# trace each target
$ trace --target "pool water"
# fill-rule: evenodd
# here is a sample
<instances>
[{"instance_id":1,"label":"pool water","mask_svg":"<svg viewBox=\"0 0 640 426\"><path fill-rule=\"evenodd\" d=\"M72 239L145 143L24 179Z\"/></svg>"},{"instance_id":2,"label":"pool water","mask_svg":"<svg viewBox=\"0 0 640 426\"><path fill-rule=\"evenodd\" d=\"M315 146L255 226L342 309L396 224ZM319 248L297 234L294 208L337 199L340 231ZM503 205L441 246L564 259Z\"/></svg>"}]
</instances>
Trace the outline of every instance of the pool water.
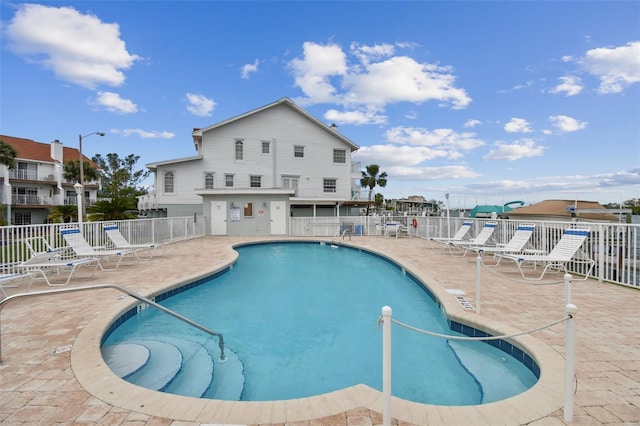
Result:
<instances>
[{"instance_id":1,"label":"pool water","mask_svg":"<svg viewBox=\"0 0 640 426\"><path fill-rule=\"evenodd\" d=\"M438 333L459 335L449 329L446 317L427 291L395 264L367 252L342 246L333 249L330 245L297 242L258 244L238 247L239 258L231 269L203 284L163 300L164 306L223 334L227 348L235 353L243 365L244 383L240 400L251 401L291 399L317 395L359 384L382 390L382 333L376 326L382 307L387 305L393 308L393 318L413 326ZM538 379L525 365L495 347L482 342L457 341L428 336L394 325L392 329L392 392L394 396L417 402L442 405L468 405L492 402L518 394L532 386ZM115 329L105 341L104 345L163 337L206 341L210 336L152 308L144 310Z\"/></svg>"}]
</instances>

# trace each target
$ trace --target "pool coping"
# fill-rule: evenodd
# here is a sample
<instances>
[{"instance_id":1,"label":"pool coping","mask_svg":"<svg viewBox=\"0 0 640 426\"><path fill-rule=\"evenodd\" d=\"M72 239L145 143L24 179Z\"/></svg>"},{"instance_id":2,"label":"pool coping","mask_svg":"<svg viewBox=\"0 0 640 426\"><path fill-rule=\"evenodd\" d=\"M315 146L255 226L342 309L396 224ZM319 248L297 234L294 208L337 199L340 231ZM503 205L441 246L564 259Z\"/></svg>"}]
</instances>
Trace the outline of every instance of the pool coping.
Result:
<instances>
[{"instance_id":1,"label":"pool coping","mask_svg":"<svg viewBox=\"0 0 640 426\"><path fill-rule=\"evenodd\" d=\"M75 340L71 354L71 365L78 382L94 397L108 404L136 412L190 422L248 424L293 422L328 416L363 407L382 413L382 393L365 385L359 385L317 396L289 400L252 402L203 399L168 394L147 389L126 382L113 373L102 358L100 347L102 338L114 321L138 303L128 298L121 298L108 306L82 329ZM497 417L507 424L525 424L547 416L562 408L564 381L564 357L550 346L530 335L523 335L506 340L528 353L540 368L540 378L532 388L511 398L482 405L458 406L440 406L413 402L393 397L391 407L392 417L398 420L415 424L448 424L463 421L475 424L492 424ZM370 252L398 264L426 286L438 300L449 320L480 329L494 335L511 335L522 331L462 309L458 302L426 271L417 270L404 262L374 249L346 243L340 243L353 248ZM148 298L227 269L238 259L236 251L226 264L220 264L208 271L187 276L178 282L141 294ZM242 245L283 241L291 243L290 239L273 238L232 244L232 248ZM297 239L294 241L327 242L323 239Z\"/></svg>"}]
</instances>

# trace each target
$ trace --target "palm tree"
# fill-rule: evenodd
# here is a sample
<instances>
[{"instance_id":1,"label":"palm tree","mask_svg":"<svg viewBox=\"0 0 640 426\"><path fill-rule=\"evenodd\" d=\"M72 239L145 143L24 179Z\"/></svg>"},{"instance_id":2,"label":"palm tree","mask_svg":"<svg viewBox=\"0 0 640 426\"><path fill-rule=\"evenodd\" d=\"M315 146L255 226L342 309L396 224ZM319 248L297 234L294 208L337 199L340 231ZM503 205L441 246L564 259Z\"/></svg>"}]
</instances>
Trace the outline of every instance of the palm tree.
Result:
<instances>
[{"instance_id":1,"label":"palm tree","mask_svg":"<svg viewBox=\"0 0 640 426\"><path fill-rule=\"evenodd\" d=\"M387 173L385 172L380 173L380 169L377 164L367 165L365 169L367 171L362 171L362 178L360 179L360 183L361 187L365 188L369 188L368 201L366 213L368 217L373 189L377 185L381 187L385 187L387 183Z\"/></svg>"},{"instance_id":2,"label":"palm tree","mask_svg":"<svg viewBox=\"0 0 640 426\"><path fill-rule=\"evenodd\" d=\"M73 205L58 205L52 207L48 217L49 220L59 223L60 222L69 223L73 221L77 220L77 206Z\"/></svg>"},{"instance_id":3,"label":"palm tree","mask_svg":"<svg viewBox=\"0 0 640 426\"><path fill-rule=\"evenodd\" d=\"M0 139L0 165L4 165L11 169L15 168L15 159L18 154L16 149L11 145L7 143Z\"/></svg>"},{"instance_id":4,"label":"palm tree","mask_svg":"<svg viewBox=\"0 0 640 426\"><path fill-rule=\"evenodd\" d=\"M137 215L130 212L136 209L135 201L130 198L121 198L114 198L110 200L105 200L99 201L89 207L87 219L90 221L112 220L133 219L137 219Z\"/></svg>"}]
</instances>

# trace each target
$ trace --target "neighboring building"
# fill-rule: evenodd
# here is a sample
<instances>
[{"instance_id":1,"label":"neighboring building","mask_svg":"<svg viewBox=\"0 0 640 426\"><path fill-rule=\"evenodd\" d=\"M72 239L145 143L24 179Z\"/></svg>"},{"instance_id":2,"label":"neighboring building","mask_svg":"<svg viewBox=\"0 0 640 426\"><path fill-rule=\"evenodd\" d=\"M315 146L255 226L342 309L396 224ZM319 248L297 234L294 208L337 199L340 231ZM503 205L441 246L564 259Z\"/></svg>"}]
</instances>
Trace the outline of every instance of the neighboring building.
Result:
<instances>
[{"instance_id":1,"label":"neighboring building","mask_svg":"<svg viewBox=\"0 0 640 426\"><path fill-rule=\"evenodd\" d=\"M52 206L61 205L77 205L77 195L73 186L77 182L65 180L63 176L63 167L64 161L79 160L79 149L65 147L57 140L49 144L37 142L29 139L0 135L0 140L14 147L17 152L15 169L10 170L5 166L0 166L0 172L2 183L0 187L0 198L6 209L7 218L12 225L25 225L46 223ZM99 188L99 182L85 182L85 191L84 198L86 207L97 201L97 192ZM94 167L99 167L89 159L84 157Z\"/></svg>"},{"instance_id":2,"label":"neighboring building","mask_svg":"<svg viewBox=\"0 0 640 426\"><path fill-rule=\"evenodd\" d=\"M509 219L526 220L567 221L572 221L576 220L584 222L619 222L619 218L615 215L607 211L600 203L592 201L572 200L546 200L535 204L518 208L511 211L506 214Z\"/></svg>"},{"instance_id":3,"label":"neighboring building","mask_svg":"<svg viewBox=\"0 0 640 426\"><path fill-rule=\"evenodd\" d=\"M390 204L396 214L404 213L410 215L420 215L424 216L429 215L435 215L439 214L439 209L438 202L434 200L427 201L423 196L414 195L404 199L391 199Z\"/></svg>"},{"instance_id":4,"label":"neighboring building","mask_svg":"<svg viewBox=\"0 0 640 426\"><path fill-rule=\"evenodd\" d=\"M192 134L196 155L191 157L150 163L146 165L154 174L154 192L139 198L138 207L142 214L150 217L165 216L171 217L201 214L208 218L207 231L213 235L287 235L288 217L328 217L358 215L362 206L366 206L368 201L360 195L359 181L361 174L360 164L351 164L351 154L358 149L357 145L338 132L335 125L328 126L315 118L286 97L275 102L202 129L194 129Z\"/></svg>"}]
</instances>

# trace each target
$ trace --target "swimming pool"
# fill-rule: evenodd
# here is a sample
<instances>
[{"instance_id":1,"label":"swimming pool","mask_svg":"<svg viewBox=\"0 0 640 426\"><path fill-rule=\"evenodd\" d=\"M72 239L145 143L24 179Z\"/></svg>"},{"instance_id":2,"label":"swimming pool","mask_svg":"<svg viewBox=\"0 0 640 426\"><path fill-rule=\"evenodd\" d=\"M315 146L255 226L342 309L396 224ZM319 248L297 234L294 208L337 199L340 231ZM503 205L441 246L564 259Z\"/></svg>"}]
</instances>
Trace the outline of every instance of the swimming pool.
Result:
<instances>
[{"instance_id":1,"label":"swimming pool","mask_svg":"<svg viewBox=\"0 0 640 426\"><path fill-rule=\"evenodd\" d=\"M372 254L342 246L338 249L316 243L268 243L237 248L241 255L233 268L204 284L162 301L163 305L225 334L226 346L237 355L242 364L244 379L240 398L246 401L288 399L320 394L362 383L377 389L381 389L381 336L375 327L382 305L393 306L395 319L439 333L451 333L446 318L432 298L412 277L394 264ZM479 404L506 398L526 390L536 382L536 376L521 363L486 343L460 343L425 336L400 328L393 328L393 395L413 401L445 405ZM144 342L161 337L170 342L180 339L203 343L210 351L212 346L202 334L155 310L143 310L113 330L103 344L107 346L124 341ZM203 392L205 397L212 397L210 388ZM203 302L204 307L196 308L196 302Z\"/></svg>"}]
</instances>

